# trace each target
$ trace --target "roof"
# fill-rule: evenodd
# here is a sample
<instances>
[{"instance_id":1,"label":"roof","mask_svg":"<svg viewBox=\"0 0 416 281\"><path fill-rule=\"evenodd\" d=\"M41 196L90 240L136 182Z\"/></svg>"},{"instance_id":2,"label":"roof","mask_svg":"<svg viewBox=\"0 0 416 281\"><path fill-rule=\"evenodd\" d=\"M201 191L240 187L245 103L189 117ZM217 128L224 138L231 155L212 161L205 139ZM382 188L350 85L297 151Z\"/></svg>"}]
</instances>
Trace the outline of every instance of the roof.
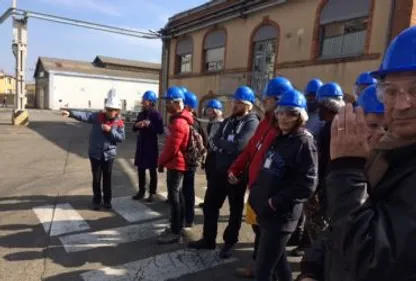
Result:
<instances>
[{"instance_id":1,"label":"roof","mask_svg":"<svg viewBox=\"0 0 416 281\"><path fill-rule=\"evenodd\" d=\"M155 69L142 66L141 69L130 70L132 66L130 65L120 64L120 62L129 60L112 59L120 61L115 65L125 66L130 67L129 70L125 70L119 69L102 67L98 66L92 62L65 59L45 57L39 57L34 74L35 79L41 66L45 72L55 71L68 72L101 75L118 77L127 78L142 79L159 80L159 75L160 69ZM138 64L147 64L149 63L135 62ZM153 71L144 71L145 69L151 70ZM95 61L100 57L97 57Z\"/></svg>"},{"instance_id":2,"label":"roof","mask_svg":"<svg viewBox=\"0 0 416 281\"><path fill-rule=\"evenodd\" d=\"M95 60L94 59L94 63L98 61L99 61L106 65L108 64L124 66L128 66L137 68L150 69L157 70L161 70L161 64L155 63L146 62L131 60L117 58L113 58L104 56L97 56Z\"/></svg>"}]
</instances>

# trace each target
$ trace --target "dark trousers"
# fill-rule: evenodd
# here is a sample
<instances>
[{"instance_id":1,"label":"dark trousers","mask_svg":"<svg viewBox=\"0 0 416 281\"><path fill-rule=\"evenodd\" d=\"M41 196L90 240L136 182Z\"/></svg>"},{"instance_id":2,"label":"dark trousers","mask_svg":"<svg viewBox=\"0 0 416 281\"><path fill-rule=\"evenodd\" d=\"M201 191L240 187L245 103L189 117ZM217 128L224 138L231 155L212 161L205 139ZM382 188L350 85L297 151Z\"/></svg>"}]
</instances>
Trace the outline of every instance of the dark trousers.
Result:
<instances>
[{"instance_id":1,"label":"dark trousers","mask_svg":"<svg viewBox=\"0 0 416 281\"><path fill-rule=\"evenodd\" d=\"M167 169L167 182L169 205L170 203L171 231L175 234L180 234L183 227L184 216L185 206L183 193L182 188L182 181L185 173L175 170Z\"/></svg>"},{"instance_id":2,"label":"dark trousers","mask_svg":"<svg viewBox=\"0 0 416 281\"><path fill-rule=\"evenodd\" d=\"M148 169L149 171L150 176L149 193L153 195L157 194L156 193L158 180L157 171L157 169L155 168L153 169ZM138 168L138 174L139 188L139 192L141 193L145 193L146 179L146 169L142 169Z\"/></svg>"},{"instance_id":3,"label":"dark trousers","mask_svg":"<svg viewBox=\"0 0 416 281\"><path fill-rule=\"evenodd\" d=\"M184 173L183 182L183 193L185 205L185 222L188 224L194 224L195 212L195 169L190 169Z\"/></svg>"},{"instance_id":4,"label":"dark trousers","mask_svg":"<svg viewBox=\"0 0 416 281\"><path fill-rule=\"evenodd\" d=\"M273 280L274 276L277 276L277 280L282 281L292 281L292 272L286 254L286 245L290 237L290 233L285 233L278 230L271 230L262 228L255 268L255 281L268 281Z\"/></svg>"},{"instance_id":5,"label":"dark trousers","mask_svg":"<svg viewBox=\"0 0 416 281\"><path fill-rule=\"evenodd\" d=\"M230 207L230 212L228 225L224 232L223 237L225 243L230 244L234 244L238 242L239 231L241 227L243 208L244 210L244 198L246 187L246 183L242 182L235 185L228 184L228 176L226 172L217 172L215 175L215 179L208 181L208 187L205 195L204 206L204 217L203 238L210 244L215 244L218 226L218 221L220 210L227 196Z\"/></svg>"},{"instance_id":6,"label":"dark trousers","mask_svg":"<svg viewBox=\"0 0 416 281\"><path fill-rule=\"evenodd\" d=\"M254 246L254 250L252 255L252 259L255 261L257 257L259 244L260 242L261 232L261 228L257 225L252 225L252 229L255 235Z\"/></svg>"},{"instance_id":7,"label":"dark trousers","mask_svg":"<svg viewBox=\"0 0 416 281\"><path fill-rule=\"evenodd\" d=\"M103 197L105 203L110 203L112 196L112 170L114 159L105 160L103 159L99 160L90 158L92 174L93 178L93 202L100 205L102 196L101 193L101 179L103 183L102 185Z\"/></svg>"}]
</instances>

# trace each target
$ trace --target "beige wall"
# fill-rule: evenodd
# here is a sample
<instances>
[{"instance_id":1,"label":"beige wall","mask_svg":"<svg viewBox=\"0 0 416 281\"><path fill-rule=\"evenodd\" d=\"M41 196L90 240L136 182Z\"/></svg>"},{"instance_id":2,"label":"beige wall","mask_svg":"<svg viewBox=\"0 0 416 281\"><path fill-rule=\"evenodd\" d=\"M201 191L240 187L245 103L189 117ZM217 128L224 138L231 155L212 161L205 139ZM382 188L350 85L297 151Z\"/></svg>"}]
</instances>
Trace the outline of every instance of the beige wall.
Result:
<instances>
[{"instance_id":1,"label":"beige wall","mask_svg":"<svg viewBox=\"0 0 416 281\"><path fill-rule=\"evenodd\" d=\"M351 93L357 75L361 72L376 69L379 65L381 59L366 60L327 64L319 64L319 59L310 64L316 11L320 0L296 0L249 16L247 19L235 19L218 26L227 30L225 65L226 72L239 71L249 71L250 38L252 33L266 18L277 23L280 28L280 36L278 50L277 64L304 61L307 66L276 69L277 72L291 79L298 88L303 89L305 85L311 78L318 77L326 82L337 81L344 89L345 93ZM183 77L174 75L176 40L172 40L170 48L171 52L169 72L169 85L184 85L201 97L207 94L210 90L217 93L220 82L219 75L203 75L201 67L203 39L209 28L191 34L194 44L193 59L193 69L191 74ZM386 46L388 36L387 32L390 15L391 0L374 0L376 4L373 13L373 18L370 39L369 54L383 54Z\"/></svg>"}]
</instances>

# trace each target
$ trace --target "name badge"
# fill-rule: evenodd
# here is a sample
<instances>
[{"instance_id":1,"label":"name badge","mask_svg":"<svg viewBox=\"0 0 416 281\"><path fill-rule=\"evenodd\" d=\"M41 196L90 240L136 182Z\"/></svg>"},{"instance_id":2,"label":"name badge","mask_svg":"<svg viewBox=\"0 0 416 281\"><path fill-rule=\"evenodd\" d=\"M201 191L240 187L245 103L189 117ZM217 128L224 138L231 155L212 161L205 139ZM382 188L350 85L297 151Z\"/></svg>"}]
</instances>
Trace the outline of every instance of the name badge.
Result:
<instances>
[{"instance_id":1,"label":"name badge","mask_svg":"<svg viewBox=\"0 0 416 281\"><path fill-rule=\"evenodd\" d=\"M272 159L271 158L267 158L265 161L264 166L264 168L269 169L270 169L272 163Z\"/></svg>"},{"instance_id":2,"label":"name badge","mask_svg":"<svg viewBox=\"0 0 416 281\"><path fill-rule=\"evenodd\" d=\"M236 136L232 135L228 135L227 140L227 141L232 142L234 141L234 137Z\"/></svg>"}]
</instances>

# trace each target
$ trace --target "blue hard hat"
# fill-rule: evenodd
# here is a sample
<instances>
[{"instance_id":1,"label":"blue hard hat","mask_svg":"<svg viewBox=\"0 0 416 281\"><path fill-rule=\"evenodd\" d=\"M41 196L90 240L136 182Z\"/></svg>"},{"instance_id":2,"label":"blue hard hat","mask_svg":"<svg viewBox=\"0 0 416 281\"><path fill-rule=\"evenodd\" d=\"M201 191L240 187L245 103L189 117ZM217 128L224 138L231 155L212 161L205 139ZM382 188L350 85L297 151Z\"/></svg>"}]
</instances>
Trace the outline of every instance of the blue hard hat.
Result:
<instances>
[{"instance_id":1,"label":"blue hard hat","mask_svg":"<svg viewBox=\"0 0 416 281\"><path fill-rule=\"evenodd\" d=\"M416 71L416 26L413 26L406 29L399 34L390 44L386 51L381 65L377 71L371 72L372 77L380 78L390 73L405 72L411 71L412 72Z\"/></svg>"},{"instance_id":2,"label":"blue hard hat","mask_svg":"<svg viewBox=\"0 0 416 281\"><path fill-rule=\"evenodd\" d=\"M380 114L384 113L384 104L379 101L377 97L377 94L376 85L371 85L363 90L358 98L358 105L363 108L363 109L366 114L369 113L373 113Z\"/></svg>"},{"instance_id":3,"label":"blue hard hat","mask_svg":"<svg viewBox=\"0 0 416 281\"><path fill-rule=\"evenodd\" d=\"M206 108L210 108L222 110L223 109L223 105L222 105L221 101L220 101L217 99L213 99L211 100L207 103Z\"/></svg>"},{"instance_id":4,"label":"blue hard hat","mask_svg":"<svg viewBox=\"0 0 416 281\"><path fill-rule=\"evenodd\" d=\"M277 97L292 89L293 89L293 87L291 83L287 78L281 77L276 77L269 81L266 88L264 92L264 96L267 97Z\"/></svg>"},{"instance_id":5,"label":"blue hard hat","mask_svg":"<svg viewBox=\"0 0 416 281\"><path fill-rule=\"evenodd\" d=\"M197 107L198 103L198 99L196 95L193 93L188 91L186 92L185 93L185 99L184 103L186 107L187 106L193 109L195 109Z\"/></svg>"},{"instance_id":6,"label":"blue hard hat","mask_svg":"<svg viewBox=\"0 0 416 281\"><path fill-rule=\"evenodd\" d=\"M315 94L317 93L319 88L323 85L323 82L320 80L315 78L315 79L310 80L306 86L304 91L305 95Z\"/></svg>"},{"instance_id":7,"label":"blue hard hat","mask_svg":"<svg viewBox=\"0 0 416 281\"><path fill-rule=\"evenodd\" d=\"M184 101L185 99L185 95L183 91L178 87L174 86L168 88L165 94L165 99L180 100Z\"/></svg>"},{"instance_id":8,"label":"blue hard hat","mask_svg":"<svg viewBox=\"0 0 416 281\"><path fill-rule=\"evenodd\" d=\"M235 100L246 101L251 103L254 104L255 100L255 94L253 90L250 87L246 86L241 86L236 89L236 90L233 97Z\"/></svg>"},{"instance_id":9,"label":"blue hard hat","mask_svg":"<svg viewBox=\"0 0 416 281\"><path fill-rule=\"evenodd\" d=\"M330 98L341 97L343 96L343 92L342 89L339 84L338 84L334 82L330 82L321 86L318 90L316 97L316 98L318 101L324 98Z\"/></svg>"},{"instance_id":10,"label":"blue hard hat","mask_svg":"<svg viewBox=\"0 0 416 281\"><path fill-rule=\"evenodd\" d=\"M153 103L156 103L158 98L157 99L157 95L154 91L148 90L150 91L146 91L143 95L142 99L146 101L149 101Z\"/></svg>"},{"instance_id":11,"label":"blue hard hat","mask_svg":"<svg viewBox=\"0 0 416 281\"><path fill-rule=\"evenodd\" d=\"M295 89L293 89L282 95L282 96L278 102L277 103L278 106L285 106L299 108L306 109L307 105L307 102L305 96L299 91Z\"/></svg>"},{"instance_id":12,"label":"blue hard hat","mask_svg":"<svg viewBox=\"0 0 416 281\"><path fill-rule=\"evenodd\" d=\"M355 85L356 84L358 86L373 85L377 83L377 80L371 76L370 72L363 72L357 77Z\"/></svg>"},{"instance_id":13,"label":"blue hard hat","mask_svg":"<svg viewBox=\"0 0 416 281\"><path fill-rule=\"evenodd\" d=\"M179 86L177 87L183 91L183 93L189 92L188 91L188 89L184 86Z\"/></svg>"}]
</instances>

